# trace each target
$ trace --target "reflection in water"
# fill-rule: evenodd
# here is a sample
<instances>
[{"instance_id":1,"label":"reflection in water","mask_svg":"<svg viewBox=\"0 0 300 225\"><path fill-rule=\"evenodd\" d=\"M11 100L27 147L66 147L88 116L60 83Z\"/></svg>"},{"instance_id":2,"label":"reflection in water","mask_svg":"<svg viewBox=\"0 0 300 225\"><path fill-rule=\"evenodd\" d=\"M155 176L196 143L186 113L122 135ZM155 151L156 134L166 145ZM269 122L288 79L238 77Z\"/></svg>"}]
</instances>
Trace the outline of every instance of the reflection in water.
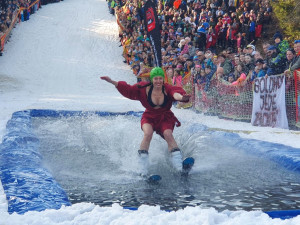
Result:
<instances>
[{"instance_id":1,"label":"reflection in water","mask_svg":"<svg viewBox=\"0 0 300 225\"><path fill-rule=\"evenodd\" d=\"M296 209L300 209L300 174L285 169L273 162L248 154L241 150L234 148L234 144L230 145L230 140L226 140L226 147L220 139L216 140L214 132L203 130L189 132L191 124L185 123L181 128L176 128L174 134L184 152L184 156L193 156L195 160L195 165L189 177L184 179L173 171L169 163L166 143L158 135L154 135L150 149L151 173L159 173L163 178L159 185L149 185L134 172L138 169L137 160L137 152L142 136L140 129L139 118L126 116L107 117L90 116L85 118L77 117L56 119L42 118L34 119L34 125L41 144L40 151L43 156L45 165L52 173L54 177L67 192L72 203L81 202L91 202L104 206L109 206L115 203L128 207L137 207L143 204L152 205L160 205L161 209L168 210L174 210L190 206L213 207L219 210L239 210L262 210L266 211Z\"/></svg>"}]
</instances>

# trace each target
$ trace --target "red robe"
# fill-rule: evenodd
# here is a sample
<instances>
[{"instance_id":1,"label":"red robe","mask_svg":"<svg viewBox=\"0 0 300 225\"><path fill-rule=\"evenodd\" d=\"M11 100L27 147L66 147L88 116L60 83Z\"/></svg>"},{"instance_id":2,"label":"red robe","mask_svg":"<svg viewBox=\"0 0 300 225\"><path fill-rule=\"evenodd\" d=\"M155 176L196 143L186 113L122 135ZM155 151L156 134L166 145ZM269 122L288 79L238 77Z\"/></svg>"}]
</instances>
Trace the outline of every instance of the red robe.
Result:
<instances>
[{"instance_id":1,"label":"red robe","mask_svg":"<svg viewBox=\"0 0 300 225\"><path fill-rule=\"evenodd\" d=\"M130 85L123 81L118 81L117 89L123 96L132 100L137 100L141 102L141 103L146 109L142 116L141 121L141 126L146 123L148 123L152 125L154 131L159 134L163 137L163 132L167 129L173 130L176 124L177 127L181 125L180 123L171 110L172 104L175 100L173 96L175 92L184 95L186 93L183 88L170 85L165 83L165 91L168 97L168 100L165 106L157 109L153 107L148 103L147 99L146 88L140 88L136 85L144 86L148 82L141 82L134 85Z\"/></svg>"}]
</instances>

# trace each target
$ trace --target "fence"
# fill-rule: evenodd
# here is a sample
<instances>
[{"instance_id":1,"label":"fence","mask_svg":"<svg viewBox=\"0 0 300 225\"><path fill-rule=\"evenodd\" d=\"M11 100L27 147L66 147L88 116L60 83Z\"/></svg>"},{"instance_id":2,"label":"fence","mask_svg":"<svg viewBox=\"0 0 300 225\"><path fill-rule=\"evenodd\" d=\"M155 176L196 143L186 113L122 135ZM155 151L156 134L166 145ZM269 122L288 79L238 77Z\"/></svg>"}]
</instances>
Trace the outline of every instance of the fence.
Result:
<instances>
[{"instance_id":1,"label":"fence","mask_svg":"<svg viewBox=\"0 0 300 225\"><path fill-rule=\"evenodd\" d=\"M295 90L294 88L295 92L295 116L296 120L295 123L296 127L300 127L300 69L296 70L294 72Z\"/></svg>"},{"instance_id":2,"label":"fence","mask_svg":"<svg viewBox=\"0 0 300 225\"><path fill-rule=\"evenodd\" d=\"M194 98L193 105L194 109L205 114L216 115L222 118L251 122L253 95L253 84L248 80L244 86L233 86L228 83L223 82L214 75L208 91L204 91L204 86L196 84L194 86ZM300 96L300 69L294 72L293 76L286 76L286 110L290 129L291 128L300 128L300 112L299 108Z\"/></svg>"}]
</instances>

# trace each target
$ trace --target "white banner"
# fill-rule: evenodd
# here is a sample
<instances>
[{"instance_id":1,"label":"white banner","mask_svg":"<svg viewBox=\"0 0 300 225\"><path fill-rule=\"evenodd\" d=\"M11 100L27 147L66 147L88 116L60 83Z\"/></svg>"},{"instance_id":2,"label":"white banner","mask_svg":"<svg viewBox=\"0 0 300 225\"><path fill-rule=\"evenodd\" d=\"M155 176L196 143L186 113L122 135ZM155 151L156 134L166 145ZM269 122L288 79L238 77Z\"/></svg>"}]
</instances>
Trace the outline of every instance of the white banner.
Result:
<instances>
[{"instance_id":1,"label":"white banner","mask_svg":"<svg viewBox=\"0 0 300 225\"><path fill-rule=\"evenodd\" d=\"M281 128L288 129L288 122L286 113L285 94L285 76L281 75L282 76L270 76L267 78L263 77L261 78L257 78L254 80L253 99L253 104L252 113L251 124L255 126L262 126L277 127Z\"/></svg>"}]
</instances>

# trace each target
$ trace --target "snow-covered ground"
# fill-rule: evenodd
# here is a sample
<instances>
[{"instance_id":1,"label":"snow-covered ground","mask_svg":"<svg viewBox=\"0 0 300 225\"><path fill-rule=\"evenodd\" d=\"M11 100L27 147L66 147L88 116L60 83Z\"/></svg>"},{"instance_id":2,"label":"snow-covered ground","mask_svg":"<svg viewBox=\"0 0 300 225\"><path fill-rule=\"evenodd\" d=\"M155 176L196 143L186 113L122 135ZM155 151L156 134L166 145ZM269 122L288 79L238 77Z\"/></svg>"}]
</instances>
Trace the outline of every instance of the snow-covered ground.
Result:
<instances>
[{"instance_id":1,"label":"snow-covered ground","mask_svg":"<svg viewBox=\"0 0 300 225\"><path fill-rule=\"evenodd\" d=\"M128 100L122 97L113 86L100 80L99 76L108 75L117 80L124 80L132 84L136 81L130 69L123 61L121 56L122 50L119 46L118 29L115 17L109 14L106 1L102 0L66 0L57 4L48 4L32 16L29 21L17 25L12 34L10 41L5 47L4 53L0 60L0 139L5 133L5 126L13 112L28 109L80 110L89 111L94 110L120 112L132 110L141 112L144 108L137 102ZM277 224L300 224L300 216L287 220L272 219L262 212L230 211L218 212L214 209L201 209L201 207L190 207L174 212L161 211L159 207L141 206L138 211L125 210L117 204L110 207L100 207L90 203L75 204L70 207L64 207L59 210L48 210L41 212L29 212L24 215L8 214L5 195L0 182L0 225L21 224L39 225L66 224L215 224ZM254 127L247 123L228 121L201 115L188 110L173 109L179 120L188 118L214 129L223 129L236 132L243 137L278 143L300 148L300 132L270 128Z\"/></svg>"}]
</instances>

